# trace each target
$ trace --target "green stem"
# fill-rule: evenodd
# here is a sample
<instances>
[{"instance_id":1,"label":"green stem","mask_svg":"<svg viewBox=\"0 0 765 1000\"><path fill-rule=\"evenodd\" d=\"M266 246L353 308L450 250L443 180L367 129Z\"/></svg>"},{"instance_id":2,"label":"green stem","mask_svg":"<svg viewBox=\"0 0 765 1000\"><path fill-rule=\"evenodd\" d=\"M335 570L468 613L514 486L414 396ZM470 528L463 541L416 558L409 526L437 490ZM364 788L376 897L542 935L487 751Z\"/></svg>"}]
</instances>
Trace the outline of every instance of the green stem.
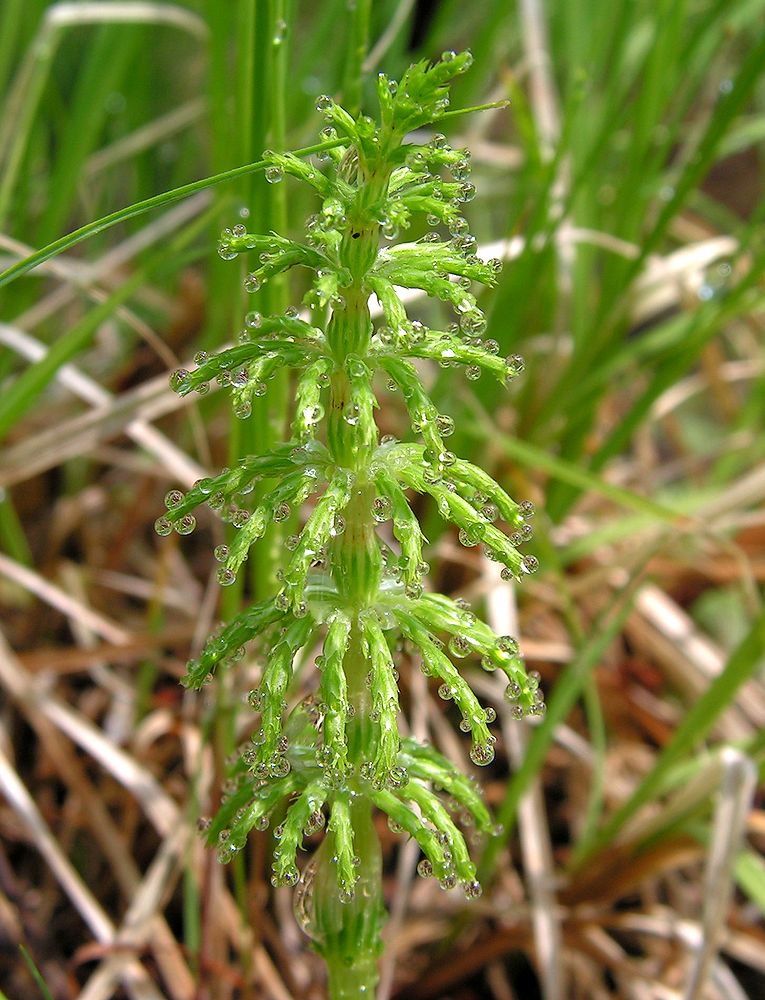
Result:
<instances>
[{"instance_id":1,"label":"green stem","mask_svg":"<svg viewBox=\"0 0 765 1000\"><path fill-rule=\"evenodd\" d=\"M329 557L337 589L355 613L344 663L348 701L353 710L346 729L349 760L360 762L371 760L373 753L374 726L371 717L372 702L366 681L369 665L364 657L357 615L376 601L382 573L382 559L372 508L375 492L369 478L369 465L379 437L373 419L349 419L353 398L347 363L350 355L362 358L368 350L372 327L364 278L379 249L379 227L351 218L341 252L341 261L353 277L350 286L342 290L343 303L335 308L327 327L327 341L337 364L332 376L326 441L334 463L352 470L356 477L354 493L344 511L345 530L334 539ZM330 1000L351 1000L374 995L379 976L377 960L382 951L381 930L385 916L382 888L381 849L372 818L372 802L362 791L351 796L350 815L359 877L352 900L342 902L338 894L337 873L331 861L331 839L327 839L318 852L318 865L313 891L315 921L318 932L317 944L327 964Z\"/></svg>"},{"instance_id":2,"label":"green stem","mask_svg":"<svg viewBox=\"0 0 765 1000\"><path fill-rule=\"evenodd\" d=\"M313 921L312 934L328 968L329 1000L356 1000L360 997L374 997L379 975L377 961L382 949L380 930L385 913L382 890L382 865L380 844L372 818L372 804L365 796L356 796L350 807L354 834L354 848L359 861L358 871L360 876L353 898L348 902L341 902L338 893L335 866L332 862L333 842L328 836L315 855L317 866L313 889Z\"/></svg>"},{"instance_id":3,"label":"green stem","mask_svg":"<svg viewBox=\"0 0 765 1000\"><path fill-rule=\"evenodd\" d=\"M371 5L371 0L355 0L354 15L351 24L351 35L345 74L344 89L345 105L352 115L358 114L361 109L363 66L367 51Z\"/></svg>"},{"instance_id":4,"label":"green stem","mask_svg":"<svg viewBox=\"0 0 765 1000\"><path fill-rule=\"evenodd\" d=\"M350 966L336 962L328 965L329 981L329 995L332 1000L354 1000L361 995L373 996L379 977L376 958L367 956L357 956Z\"/></svg>"}]
</instances>

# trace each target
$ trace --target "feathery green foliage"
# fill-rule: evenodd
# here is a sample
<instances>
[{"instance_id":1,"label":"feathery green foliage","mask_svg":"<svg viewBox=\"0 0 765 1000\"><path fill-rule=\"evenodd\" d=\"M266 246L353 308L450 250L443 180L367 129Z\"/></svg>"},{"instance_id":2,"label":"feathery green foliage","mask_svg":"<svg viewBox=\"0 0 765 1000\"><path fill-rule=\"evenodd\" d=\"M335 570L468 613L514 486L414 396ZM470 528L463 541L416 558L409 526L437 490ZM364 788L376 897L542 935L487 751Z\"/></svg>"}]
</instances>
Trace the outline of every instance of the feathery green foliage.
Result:
<instances>
[{"instance_id":1,"label":"feathery green foliage","mask_svg":"<svg viewBox=\"0 0 765 1000\"><path fill-rule=\"evenodd\" d=\"M379 877L360 894L357 883L379 871L379 847L369 814L374 806L419 843L424 856L418 871L436 877L446 890L460 883L469 898L481 893L465 837L439 793L446 789L453 808L483 834L494 825L473 784L433 748L399 738L396 654L402 638L419 657L424 673L437 679L439 696L458 705L474 763L484 766L494 758L493 709L484 709L456 665L467 656L478 656L486 671L503 670L516 718L544 711L537 675L526 673L513 637L497 636L463 604L425 590L424 539L407 491L431 495L441 516L457 526L464 546L481 544L509 580L535 570L536 560L517 549L531 534L532 505L513 501L489 475L446 448L455 423L432 402L411 359L426 358L466 369L469 378L485 369L505 385L524 369L521 357L502 358L480 338L487 324L470 288L495 283L501 264L479 259L460 207L473 197L468 150L453 150L439 133L424 144L404 141L413 129L435 125L449 106L448 83L470 66L471 54L446 52L437 63L417 62L397 85L381 73L377 80L380 120L351 115L327 96L315 103L326 122L321 138L341 143L323 152L324 170L291 154L264 152L266 180L276 184L289 175L311 186L321 200L320 212L307 219L305 241L248 232L242 223L223 232L218 252L225 261L250 253L245 289L255 293L274 276L299 265L313 273L304 304L311 312L310 323L293 306L277 316L248 312L235 346L195 356L196 369L175 371L170 384L181 395L207 392L214 378L231 390L235 415L251 420L254 399L267 393L269 381L286 368L297 372L290 441L196 484L187 494L172 490L155 528L161 534L192 532L195 509L205 502L237 530L230 544L217 547L219 584L233 585L251 547L273 523L285 522L307 502L310 510L299 533L288 537L278 593L243 612L208 641L199 658L189 664L184 683L195 688L242 657L245 643L253 641L264 663L260 685L248 697L261 722L234 764L228 797L207 833L224 862L237 855L253 828L263 829L286 797L291 801L276 831L272 884L294 886L301 879L296 857L305 836L327 825L327 840L309 865L300 905L305 927L328 962L333 997L373 988L383 910ZM403 395L417 443L381 438L373 414L378 405L373 380L380 373ZM410 320L397 292L397 287L418 288L452 306L459 320L443 332ZM288 712L296 655L321 644L319 689ZM395 242L417 213L425 213L432 231L415 243ZM372 294L381 302L383 320L375 327L368 306ZM358 979L348 984L347 955L353 956ZM392 539L385 541L379 528L390 521Z\"/></svg>"}]
</instances>

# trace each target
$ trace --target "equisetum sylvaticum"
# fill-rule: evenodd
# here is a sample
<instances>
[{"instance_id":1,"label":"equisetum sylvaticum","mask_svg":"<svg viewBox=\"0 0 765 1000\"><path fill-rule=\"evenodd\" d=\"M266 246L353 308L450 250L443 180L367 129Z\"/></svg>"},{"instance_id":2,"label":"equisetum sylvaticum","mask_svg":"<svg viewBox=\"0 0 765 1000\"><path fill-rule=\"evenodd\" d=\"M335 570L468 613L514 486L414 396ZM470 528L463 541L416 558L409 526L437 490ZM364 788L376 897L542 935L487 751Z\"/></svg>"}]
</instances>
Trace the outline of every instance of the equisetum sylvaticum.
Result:
<instances>
[{"instance_id":1,"label":"equisetum sylvaticum","mask_svg":"<svg viewBox=\"0 0 765 1000\"><path fill-rule=\"evenodd\" d=\"M315 164L288 153L264 152L266 180L277 183L290 176L314 188L320 208L306 222L304 239L247 232L243 224L223 232L218 251L227 260L246 253L254 266L244 285L252 293L272 277L299 265L311 274L304 319L294 306L277 316L248 312L235 346L195 357L195 369L175 371L170 382L177 393L205 392L214 379L231 390L235 415L251 419L253 398L267 393L270 378L288 368L296 373L290 440L166 498L167 512L155 522L159 534L192 532L195 508L206 504L236 530L215 551L220 585L234 583L251 547L275 521L301 524L285 540L277 593L248 607L211 637L187 669L183 683L195 689L248 654L261 665L259 685L247 695L254 727L231 767L222 804L205 832L223 862L241 851L251 831L273 827L272 885L295 886L295 913L327 964L333 1000L374 994L384 918L380 844L372 816L379 809L393 829L416 839L422 853L417 872L474 898L481 892L464 833L490 834L495 827L475 781L429 744L401 736L397 662L417 660L441 698L456 703L474 764L486 765L494 759L493 708L483 708L458 666L470 656L507 676L506 698L516 719L545 711L537 674L526 672L514 637L498 636L461 601L428 591L423 532L410 504L413 494L428 494L465 546L482 545L488 558L501 562L504 579L519 579L537 567L518 547L530 537L531 503L514 501L487 473L447 449L454 419L438 411L421 381L422 362L463 369L468 380L486 373L506 384L524 369L521 357L500 357L496 343L481 338L487 323L470 288L495 284L502 262L480 259L461 208L474 197L468 150L451 148L444 135L428 131L423 142L406 142L436 125L449 107L448 83L471 65L470 53L445 52L435 64L417 63L397 83L378 76L379 119L351 115L326 95L317 100L326 145ZM379 437L375 383L403 396L414 440ZM398 292L416 288L452 307L457 321L438 331L410 318ZM397 240L419 214L430 229L416 243ZM324 838L305 864L297 864L303 839L324 829ZM306 659L318 669L316 677L294 675ZM378 323L369 314L373 296L382 310Z\"/></svg>"}]
</instances>

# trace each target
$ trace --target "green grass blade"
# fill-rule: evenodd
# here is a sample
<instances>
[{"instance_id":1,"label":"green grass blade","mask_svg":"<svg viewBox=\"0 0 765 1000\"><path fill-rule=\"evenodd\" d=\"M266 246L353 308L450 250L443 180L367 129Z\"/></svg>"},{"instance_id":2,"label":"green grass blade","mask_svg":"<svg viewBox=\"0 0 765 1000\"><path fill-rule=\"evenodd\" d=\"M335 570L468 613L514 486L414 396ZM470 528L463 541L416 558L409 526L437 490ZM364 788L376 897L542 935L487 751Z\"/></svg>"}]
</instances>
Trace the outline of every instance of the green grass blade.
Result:
<instances>
[{"instance_id":1,"label":"green grass blade","mask_svg":"<svg viewBox=\"0 0 765 1000\"><path fill-rule=\"evenodd\" d=\"M344 104L353 115L358 114L361 109L362 86L363 78L362 67L366 57L369 31L371 0L356 0L351 21L351 31L348 50L344 84Z\"/></svg>"},{"instance_id":2,"label":"green grass blade","mask_svg":"<svg viewBox=\"0 0 765 1000\"><path fill-rule=\"evenodd\" d=\"M58 255L89 238L127 220L141 215L156 208L168 205L215 185L241 177L247 174L265 169L267 163L261 159L190 183L130 205L83 226L60 238L22 259L0 273L0 288L25 274L42 263ZM298 156L308 156L342 144L343 140L338 139L308 146L291 151Z\"/></svg>"},{"instance_id":3,"label":"green grass blade","mask_svg":"<svg viewBox=\"0 0 765 1000\"><path fill-rule=\"evenodd\" d=\"M0 487L0 548L15 560L25 566L32 566L34 561L21 523L11 498L4 488Z\"/></svg>"},{"instance_id":4,"label":"green grass blade","mask_svg":"<svg viewBox=\"0 0 765 1000\"><path fill-rule=\"evenodd\" d=\"M765 862L762 857L751 850L745 850L738 857L735 863L734 869L736 880L740 888L757 906L765 916Z\"/></svg>"},{"instance_id":5,"label":"green grass blade","mask_svg":"<svg viewBox=\"0 0 765 1000\"><path fill-rule=\"evenodd\" d=\"M765 66L765 33L761 33L758 42L749 49L732 84L730 92L721 96L715 111L692 159L675 186L675 192L660 214L655 225L641 245L640 252L630 270L630 278L639 272L647 256L654 250L665 233L671 221L681 209L689 193L700 184L715 158L720 144L735 120L740 114L763 73Z\"/></svg>"},{"instance_id":6,"label":"green grass blade","mask_svg":"<svg viewBox=\"0 0 765 1000\"><path fill-rule=\"evenodd\" d=\"M23 945L18 945L23 959L35 982L38 986L45 1000L53 1000L53 996L43 978L30 954Z\"/></svg>"}]
</instances>

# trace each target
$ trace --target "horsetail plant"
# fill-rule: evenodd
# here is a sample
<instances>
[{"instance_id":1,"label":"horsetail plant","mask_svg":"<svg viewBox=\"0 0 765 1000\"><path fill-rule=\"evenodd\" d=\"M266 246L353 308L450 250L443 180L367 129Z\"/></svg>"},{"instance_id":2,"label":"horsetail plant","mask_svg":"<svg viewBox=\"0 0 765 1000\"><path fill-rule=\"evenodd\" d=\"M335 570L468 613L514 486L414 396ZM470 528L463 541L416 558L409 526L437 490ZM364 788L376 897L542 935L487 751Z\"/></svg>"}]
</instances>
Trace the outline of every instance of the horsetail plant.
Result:
<instances>
[{"instance_id":1,"label":"horsetail plant","mask_svg":"<svg viewBox=\"0 0 765 1000\"><path fill-rule=\"evenodd\" d=\"M456 664L475 655L486 670L504 672L514 718L545 711L536 674L526 672L514 637L497 636L462 603L425 590L424 536L409 499L412 492L431 495L441 516L456 525L464 546L482 544L488 557L502 562L505 579L518 579L537 565L517 547L530 537L531 503L515 503L487 473L450 452L444 442L455 428L452 418L439 412L422 384L414 359L464 366L469 380L487 371L505 383L524 368L520 357L501 359L496 344L480 339L486 324L470 286L495 284L501 262L480 260L460 207L474 196L468 150L453 150L439 133L424 144L404 142L412 131L434 125L448 111L448 82L471 65L470 53L445 52L436 64L418 63L398 83L378 76L379 120L352 116L327 96L315 102L325 121L323 162L316 166L288 153L263 153L269 182L291 175L316 189L322 209L307 220L305 241L248 233L242 224L223 232L218 252L226 259L254 251L258 262L244 283L253 292L271 277L300 264L313 274L305 300L313 322L302 319L295 307L273 317L248 312L236 346L195 358L196 369L175 371L170 383L180 395L206 391L213 378L233 391L235 415L246 419L278 369L297 371L291 440L166 498L167 513L155 523L160 535L194 530L194 509L205 503L236 529L230 544L216 548L220 585L233 584L250 548L272 522L284 522L306 505L303 529L287 538L278 594L249 607L209 639L183 680L195 689L241 658L252 640L263 663L260 685L247 696L260 721L232 767L225 800L206 831L223 862L236 856L253 828L264 831L274 817L273 886L297 886L295 914L327 963L332 1000L374 994L384 915L380 843L372 820L375 808L386 814L392 828L415 838L423 853L417 872L475 898L481 891L462 829L491 833L494 824L474 781L430 745L400 736L397 660L403 644L461 713L460 729L471 735L471 761L484 766L494 758L493 708L483 708ZM380 437L374 418L376 373L403 396L418 443ZM433 330L410 318L398 294L399 287L418 288L452 306L459 320L446 330ZM318 648L319 685L287 714L298 654ZM416 213L424 213L431 231L416 243L394 243ZM304 839L326 827L326 836L301 873L296 857ZM383 320L375 327L368 304L373 294L380 303Z\"/></svg>"}]
</instances>

